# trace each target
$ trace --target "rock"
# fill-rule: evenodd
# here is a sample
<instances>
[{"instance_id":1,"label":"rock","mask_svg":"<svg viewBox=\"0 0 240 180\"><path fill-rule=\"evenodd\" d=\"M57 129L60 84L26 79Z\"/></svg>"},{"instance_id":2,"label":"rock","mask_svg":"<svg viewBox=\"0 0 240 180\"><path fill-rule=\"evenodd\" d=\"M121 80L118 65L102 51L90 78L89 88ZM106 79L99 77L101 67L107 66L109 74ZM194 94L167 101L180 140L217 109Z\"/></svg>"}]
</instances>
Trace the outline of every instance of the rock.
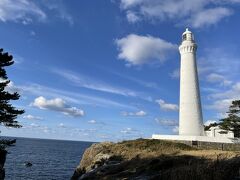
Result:
<instances>
[{"instance_id":1,"label":"rock","mask_svg":"<svg viewBox=\"0 0 240 180\"><path fill-rule=\"evenodd\" d=\"M72 177L72 180L83 180L120 179L146 180L151 179L185 180L194 179L217 180L233 179L239 177L240 157L240 152L228 152L208 150L197 150L184 144L173 142L157 140L138 139L138 140L120 142L118 143L109 143L109 142L94 144L85 151L79 166L76 169Z\"/></svg>"},{"instance_id":2,"label":"rock","mask_svg":"<svg viewBox=\"0 0 240 180\"><path fill-rule=\"evenodd\" d=\"M100 161L109 158L111 156L107 151L108 147L112 145L114 143L108 142L103 142L105 143L94 144L84 152L84 154L80 164L80 168L82 168L84 167L86 171L87 171L91 170L94 165Z\"/></svg>"},{"instance_id":3,"label":"rock","mask_svg":"<svg viewBox=\"0 0 240 180\"><path fill-rule=\"evenodd\" d=\"M6 159L7 151L3 149L0 149L0 180L4 180L5 176L5 171L4 166Z\"/></svg>"},{"instance_id":4,"label":"rock","mask_svg":"<svg viewBox=\"0 0 240 180\"><path fill-rule=\"evenodd\" d=\"M5 149L7 146L12 146L16 143L16 139L9 140L5 139L0 139L0 180L4 180L5 176L5 172L4 165L6 160L7 152Z\"/></svg>"},{"instance_id":5,"label":"rock","mask_svg":"<svg viewBox=\"0 0 240 180\"><path fill-rule=\"evenodd\" d=\"M32 165L32 163L27 161L23 163L25 164L24 165L27 167L31 167Z\"/></svg>"},{"instance_id":6,"label":"rock","mask_svg":"<svg viewBox=\"0 0 240 180\"><path fill-rule=\"evenodd\" d=\"M16 139L10 139L12 140L6 139L1 139L0 142L1 145L4 146L12 146L16 143Z\"/></svg>"},{"instance_id":7,"label":"rock","mask_svg":"<svg viewBox=\"0 0 240 180\"><path fill-rule=\"evenodd\" d=\"M109 142L105 142L103 143L93 144L91 147L87 148L83 155L82 159L79 166L76 169L71 179L74 180L79 178L79 177L87 172L88 172L103 165L106 161L112 157L112 155L107 153L106 150L108 149L106 148L110 146L114 143Z\"/></svg>"}]
</instances>

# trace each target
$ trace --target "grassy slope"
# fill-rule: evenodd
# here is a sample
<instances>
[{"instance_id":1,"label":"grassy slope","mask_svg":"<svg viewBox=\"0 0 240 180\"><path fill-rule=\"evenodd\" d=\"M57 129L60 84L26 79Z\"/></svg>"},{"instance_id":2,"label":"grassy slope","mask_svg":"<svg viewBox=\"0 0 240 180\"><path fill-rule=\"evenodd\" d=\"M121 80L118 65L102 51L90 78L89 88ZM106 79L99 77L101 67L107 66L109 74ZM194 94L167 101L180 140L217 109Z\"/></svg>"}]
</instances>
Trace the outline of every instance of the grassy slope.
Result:
<instances>
[{"instance_id":1,"label":"grassy slope","mask_svg":"<svg viewBox=\"0 0 240 180\"><path fill-rule=\"evenodd\" d=\"M240 159L240 152L212 150L198 150L184 144L173 142L155 140L151 140L137 139L139 140L125 141L118 143L105 143L95 144L86 151L79 168L84 169L88 172L94 169L85 179L119 179L126 178L135 179L139 178L152 179L169 179L176 180L195 179L193 180L202 179L214 179L219 180L230 179L230 180L239 175ZM103 159L98 159L98 157L105 157L102 155L108 155L112 156L107 161L117 162L115 165L108 165L108 162ZM97 168L93 166L94 164L98 164Z\"/></svg>"}]
</instances>

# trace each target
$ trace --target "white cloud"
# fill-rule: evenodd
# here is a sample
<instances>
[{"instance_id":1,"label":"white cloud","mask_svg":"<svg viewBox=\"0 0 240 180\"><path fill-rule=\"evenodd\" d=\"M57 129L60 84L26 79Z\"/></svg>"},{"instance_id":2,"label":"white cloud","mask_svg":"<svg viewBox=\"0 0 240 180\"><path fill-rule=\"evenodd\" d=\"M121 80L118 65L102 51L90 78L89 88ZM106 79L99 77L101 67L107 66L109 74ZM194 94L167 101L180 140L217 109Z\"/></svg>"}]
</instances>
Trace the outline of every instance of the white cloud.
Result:
<instances>
[{"instance_id":1,"label":"white cloud","mask_svg":"<svg viewBox=\"0 0 240 180\"><path fill-rule=\"evenodd\" d=\"M132 34L120 39L116 39L116 44L119 50L118 58L126 61L128 65L139 65L149 63L157 60L160 62L164 62L168 57L170 52L174 50L177 50L177 45L171 43L161 39L150 36L142 36L134 34Z\"/></svg>"},{"instance_id":2,"label":"white cloud","mask_svg":"<svg viewBox=\"0 0 240 180\"><path fill-rule=\"evenodd\" d=\"M207 48L204 53L207 56L203 57L200 57L198 60L198 68L200 75L203 75L207 73L211 73L224 74L225 77L234 77L234 76L238 77L239 73L240 66L240 62L239 57L232 54L228 54L228 47L224 46L226 47L216 48Z\"/></svg>"},{"instance_id":3,"label":"white cloud","mask_svg":"<svg viewBox=\"0 0 240 180\"><path fill-rule=\"evenodd\" d=\"M98 91L109 93L125 96L129 96L136 97L138 93L134 91L127 89L119 87L116 87L109 84L93 78L79 74L63 70L55 69L52 72L67 79L68 81L72 82L76 86L85 88Z\"/></svg>"},{"instance_id":4,"label":"white cloud","mask_svg":"<svg viewBox=\"0 0 240 180\"><path fill-rule=\"evenodd\" d=\"M139 4L145 0L121 0L121 5L123 8L127 8L132 7L138 4Z\"/></svg>"},{"instance_id":5,"label":"white cloud","mask_svg":"<svg viewBox=\"0 0 240 180\"><path fill-rule=\"evenodd\" d=\"M59 112L62 112L63 114L75 117L80 117L84 115L84 111L81 109L74 107L69 106L63 99L59 98L51 99L47 100L47 99L41 96L37 98L36 98L32 104L32 105L41 109L46 109Z\"/></svg>"},{"instance_id":6,"label":"white cloud","mask_svg":"<svg viewBox=\"0 0 240 180\"><path fill-rule=\"evenodd\" d=\"M73 17L69 14L66 8L63 3L63 1L53 1L45 0L43 4L45 4L48 9L55 12L57 17L63 20L64 21L68 22L71 25L75 24L74 23Z\"/></svg>"},{"instance_id":7,"label":"white cloud","mask_svg":"<svg viewBox=\"0 0 240 180\"><path fill-rule=\"evenodd\" d=\"M226 112L219 112L221 113L217 113L216 118L218 119L222 119L228 117L228 113Z\"/></svg>"},{"instance_id":8,"label":"white cloud","mask_svg":"<svg viewBox=\"0 0 240 180\"><path fill-rule=\"evenodd\" d=\"M201 88L208 94L203 96L205 102L210 102L202 107L208 110L212 110L216 111L216 118L224 118L228 110L229 106L233 100L240 99L240 89L237 88L239 82L236 82L239 76L240 62L238 57L226 53L227 51L222 48L212 48L207 50L205 54L209 54L204 58L202 58L198 61L200 69L200 78L209 82L214 83L221 86L215 86L214 88L208 87Z\"/></svg>"},{"instance_id":9,"label":"white cloud","mask_svg":"<svg viewBox=\"0 0 240 180\"><path fill-rule=\"evenodd\" d=\"M203 105L204 108L211 111L216 113L215 118L222 118L226 117L226 113L228 110L229 106L233 100L240 99L240 88L238 88L239 73L240 65L239 57L232 54L227 54L226 46L223 48L210 48L204 53L208 55L204 58L200 58L198 62L199 64L200 75L200 79L212 83L216 83L214 84L218 86L211 87L212 85L208 87L201 88L204 92L204 96L201 97L205 98L203 102L209 102Z\"/></svg>"},{"instance_id":10,"label":"white cloud","mask_svg":"<svg viewBox=\"0 0 240 180\"><path fill-rule=\"evenodd\" d=\"M240 93L240 82L236 82L238 83L234 84L232 89L234 89L232 90Z\"/></svg>"},{"instance_id":11,"label":"white cloud","mask_svg":"<svg viewBox=\"0 0 240 180\"><path fill-rule=\"evenodd\" d=\"M149 88L153 88L158 90L162 90L163 89L159 87L157 83L149 81L145 81L141 79L138 79L132 76L128 76L124 74L114 71L111 71L111 73L127 80L131 80L130 81L142 86Z\"/></svg>"},{"instance_id":12,"label":"white cloud","mask_svg":"<svg viewBox=\"0 0 240 180\"><path fill-rule=\"evenodd\" d=\"M41 127L40 126L40 125L33 123L32 124L31 122L30 127L35 128Z\"/></svg>"},{"instance_id":13,"label":"white cloud","mask_svg":"<svg viewBox=\"0 0 240 180\"><path fill-rule=\"evenodd\" d=\"M174 79L178 79L180 76L180 69L179 68L175 69L171 74L170 72L170 77Z\"/></svg>"},{"instance_id":14,"label":"white cloud","mask_svg":"<svg viewBox=\"0 0 240 180\"><path fill-rule=\"evenodd\" d=\"M54 13L54 17L62 19L63 21L67 21L71 26L73 23L73 19L71 15L66 11L65 7L61 1L46 1L42 0L42 1L20 0L1 0L0 3L0 21L5 22L10 21L12 22L21 23L25 25L32 23L36 20L42 22L49 20L52 16L48 15L50 11Z\"/></svg>"},{"instance_id":15,"label":"white cloud","mask_svg":"<svg viewBox=\"0 0 240 180\"><path fill-rule=\"evenodd\" d=\"M218 7L216 8L209 9L203 10L193 15L192 16L189 20L189 23L192 24L193 27L198 28L205 26L207 26L212 25L217 23L225 17L230 16L232 14L232 10L228 9L229 8Z\"/></svg>"},{"instance_id":16,"label":"white cloud","mask_svg":"<svg viewBox=\"0 0 240 180\"><path fill-rule=\"evenodd\" d=\"M120 131L121 133L126 134L130 134L134 131L136 131L129 127L127 128L126 128Z\"/></svg>"},{"instance_id":17,"label":"white cloud","mask_svg":"<svg viewBox=\"0 0 240 180\"><path fill-rule=\"evenodd\" d=\"M60 89L57 89L40 85L38 84L29 84L25 85L17 86L23 93L23 95L25 94L29 94L29 93L36 96L40 96L59 97L73 103L81 105L84 104L86 104L94 106L106 107L121 108L136 109L135 107L128 104L120 103L120 102L109 99L104 98L92 95L84 94L82 94L78 92L65 91Z\"/></svg>"},{"instance_id":18,"label":"white cloud","mask_svg":"<svg viewBox=\"0 0 240 180\"><path fill-rule=\"evenodd\" d=\"M160 109L168 111L177 111L178 109L178 105L177 104L173 104L167 103L163 100L161 99L155 101L160 105Z\"/></svg>"},{"instance_id":19,"label":"white cloud","mask_svg":"<svg viewBox=\"0 0 240 180\"><path fill-rule=\"evenodd\" d=\"M127 11L127 18L130 23L136 23L136 22L140 21L140 17L139 17L132 11Z\"/></svg>"},{"instance_id":20,"label":"white cloud","mask_svg":"<svg viewBox=\"0 0 240 180\"><path fill-rule=\"evenodd\" d=\"M5 90L8 92L13 93L18 92L18 93L22 90L16 86L11 80L7 86L6 86Z\"/></svg>"},{"instance_id":21,"label":"white cloud","mask_svg":"<svg viewBox=\"0 0 240 180\"><path fill-rule=\"evenodd\" d=\"M145 116L147 113L146 112L141 110L141 111L136 112L136 116Z\"/></svg>"},{"instance_id":22,"label":"white cloud","mask_svg":"<svg viewBox=\"0 0 240 180\"><path fill-rule=\"evenodd\" d=\"M44 118L36 116L34 116L29 114L22 117L25 119L32 120L42 120Z\"/></svg>"},{"instance_id":23,"label":"white cloud","mask_svg":"<svg viewBox=\"0 0 240 180\"><path fill-rule=\"evenodd\" d=\"M216 121L214 120L208 120L203 124L206 126L210 125L211 124L216 123Z\"/></svg>"},{"instance_id":24,"label":"white cloud","mask_svg":"<svg viewBox=\"0 0 240 180\"><path fill-rule=\"evenodd\" d=\"M171 21L177 25L185 25L183 26L189 25L196 28L199 28L215 24L222 20L222 19L231 15L234 11L227 5L240 3L240 1L236 0L229 0L231 1L221 0L216 1L210 0L195 0L193 1L185 0L129 0L121 0L121 4L120 6L122 10L126 12L126 16L129 11L133 11L136 14L138 14L138 18L144 20L151 22L153 20L162 22L167 21ZM132 19L128 19L130 23Z\"/></svg>"},{"instance_id":25,"label":"white cloud","mask_svg":"<svg viewBox=\"0 0 240 180\"><path fill-rule=\"evenodd\" d=\"M65 123L61 123L57 126L60 128L65 128L67 127L63 124Z\"/></svg>"},{"instance_id":26,"label":"white cloud","mask_svg":"<svg viewBox=\"0 0 240 180\"><path fill-rule=\"evenodd\" d=\"M240 83L238 82L237 82L231 86L228 90L222 90L219 92L214 92L210 94L209 93L209 98L212 102L212 104L204 106L208 109L212 109L217 110L220 115L219 117L223 117L226 116L226 112L227 112L230 105L231 105L232 101L240 99Z\"/></svg>"},{"instance_id":27,"label":"white cloud","mask_svg":"<svg viewBox=\"0 0 240 180\"><path fill-rule=\"evenodd\" d=\"M30 35L32 36L36 36L36 32L32 30L31 32L30 30Z\"/></svg>"},{"instance_id":28,"label":"white cloud","mask_svg":"<svg viewBox=\"0 0 240 180\"><path fill-rule=\"evenodd\" d=\"M37 6L33 1L25 0L1 0L0 3L0 20L4 22L9 21L20 22L24 24L32 23L31 22L35 19L40 20L45 20L47 16L44 11Z\"/></svg>"},{"instance_id":29,"label":"white cloud","mask_svg":"<svg viewBox=\"0 0 240 180\"><path fill-rule=\"evenodd\" d=\"M155 121L159 124L163 126L177 126L178 124L178 122L174 120L170 120L166 119L155 118Z\"/></svg>"},{"instance_id":30,"label":"white cloud","mask_svg":"<svg viewBox=\"0 0 240 180\"><path fill-rule=\"evenodd\" d=\"M140 111L134 112L122 112L122 115L125 116L137 116L140 117L148 115L147 114L145 111L141 110Z\"/></svg>"},{"instance_id":31,"label":"white cloud","mask_svg":"<svg viewBox=\"0 0 240 180\"><path fill-rule=\"evenodd\" d=\"M240 99L240 83L238 82L234 84L233 84L230 89L226 91L225 89L223 92L222 92L210 94L209 97L215 99Z\"/></svg>"},{"instance_id":32,"label":"white cloud","mask_svg":"<svg viewBox=\"0 0 240 180\"><path fill-rule=\"evenodd\" d=\"M226 77L223 76L219 74L216 73L212 73L207 76L207 81L209 82L216 83L220 83L220 85L227 86L228 86L232 84L232 81L227 80Z\"/></svg>"},{"instance_id":33,"label":"white cloud","mask_svg":"<svg viewBox=\"0 0 240 180\"><path fill-rule=\"evenodd\" d=\"M214 73L212 73L207 76L207 81L212 82L220 82L224 80L224 77L221 75Z\"/></svg>"},{"instance_id":34,"label":"white cloud","mask_svg":"<svg viewBox=\"0 0 240 180\"><path fill-rule=\"evenodd\" d=\"M27 124L23 125L24 130L25 129L29 129L33 131L35 132L33 133L40 133L38 132L43 133L52 133L54 132L53 129L47 126L35 123L31 123L30 125Z\"/></svg>"},{"instance_id":35,"label":"white cloud","mask_svg":"<svg viewBox=\"0 0 240 180\"><path fill-rule=\"evenodd\" d=\"M92 124L96 124L98 122L95 120L89 120L88 123Z\"/></svg>"},{"instance_id":36,"label":"white cloud","mask_svg":"<svg viewBox=\"0 0 240 180\"><path fill-rule=\"evenodd\" d=\"M175 126L172 130L175 134L178 134L179 132L179 126Z\"/></svg>"},{"instance_id":37,"label":"white cloud","mask_svg":"<svg viewBox=\"0 0 240 180\"><path fill-rule=\"evenodd\" d=\"M231 104L231 102L235 99L219 99L221 100L217 100L213 102L214 103L210 105L206 105L206 108L209 109L213 109L218 111L222 113L226 112Z\"/></svg>"}]
</instances>

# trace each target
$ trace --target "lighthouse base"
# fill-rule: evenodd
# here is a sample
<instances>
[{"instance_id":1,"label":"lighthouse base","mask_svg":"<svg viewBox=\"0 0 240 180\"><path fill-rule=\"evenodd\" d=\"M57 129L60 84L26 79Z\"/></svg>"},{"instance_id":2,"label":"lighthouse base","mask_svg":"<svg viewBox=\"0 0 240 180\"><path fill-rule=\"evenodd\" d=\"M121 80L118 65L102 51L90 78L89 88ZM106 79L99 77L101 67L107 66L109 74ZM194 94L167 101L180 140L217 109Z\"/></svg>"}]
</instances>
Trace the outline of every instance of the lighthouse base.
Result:
<instances>
[{"instance_id":1,"label":"lighthouse base","mask_svg":"<svg viewBox=\"0 0 240 180\"><path fill-rule=\"evenodd\" d=\"M240 143L240 139L236 138L219 137L215 137L201 136L191 136L175 135L165 135L153 134L152 137L152 139L168 140L173 141L196 141L207 142L224 143Z\"/></svg>"}]
</instances>

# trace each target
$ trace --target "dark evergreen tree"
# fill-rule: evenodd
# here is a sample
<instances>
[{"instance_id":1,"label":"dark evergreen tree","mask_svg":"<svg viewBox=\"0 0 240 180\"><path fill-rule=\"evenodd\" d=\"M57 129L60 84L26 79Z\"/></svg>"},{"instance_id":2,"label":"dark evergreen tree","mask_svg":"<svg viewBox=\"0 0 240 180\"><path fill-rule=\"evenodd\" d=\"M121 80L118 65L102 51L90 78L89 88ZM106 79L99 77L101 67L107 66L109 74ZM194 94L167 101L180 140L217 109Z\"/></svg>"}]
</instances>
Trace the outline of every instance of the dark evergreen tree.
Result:
<instances>
[{"instance_id":1,"label":"dark evergreen tree","mask_svg":"<svg viewBox=\"0 0 240 180\"><path fill-rule=\"evenodd\" d=\"M0 124L8 127L12 127L17 128L22 127L16 119L18 115L20 115L24 113L24 110L21 110L14 108L10 102L12 100L18 100L20 96L17 92L11 93L7 91L6 90L7 85L11 82L9 81L7 76L6 71L4 68L13 64L14 64L13 57L7 53L4 53L2 48L1 50L0 48Z\"/></svg>"},{"instance_id":2,"label":"dark evergreen tree","mask_svg":"<svg viewBox=\"0 0 240 180\"><path fill-rule=\"evenodd\" d=\"M232 101L232 104L229 108L229 112L227 113L231 114L234 114L239 115L240 113L240 100L234 100L236 101Z\"/></svg>"}]
</instances>

